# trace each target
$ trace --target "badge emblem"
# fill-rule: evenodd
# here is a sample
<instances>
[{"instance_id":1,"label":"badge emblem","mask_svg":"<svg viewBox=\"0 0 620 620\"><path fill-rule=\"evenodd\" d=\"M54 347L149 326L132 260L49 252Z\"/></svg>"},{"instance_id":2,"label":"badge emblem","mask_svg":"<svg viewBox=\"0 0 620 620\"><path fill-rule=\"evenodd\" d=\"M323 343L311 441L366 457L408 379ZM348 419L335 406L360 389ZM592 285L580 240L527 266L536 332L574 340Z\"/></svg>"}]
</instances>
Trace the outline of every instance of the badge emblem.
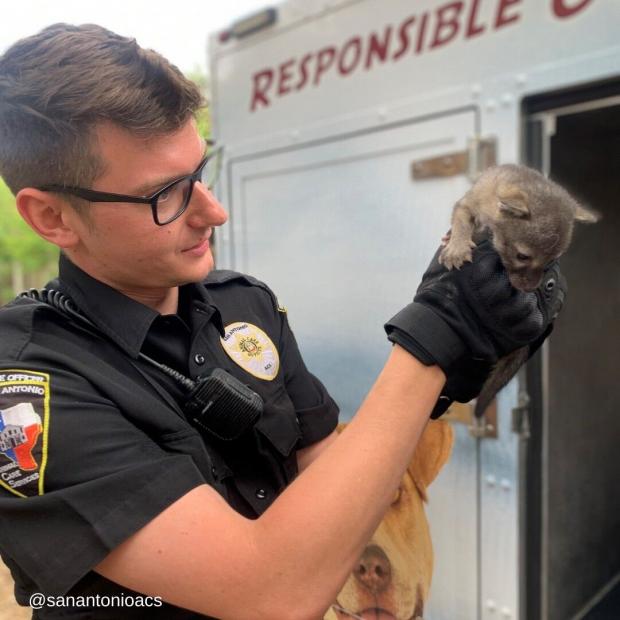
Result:
<instances>
[{"instance_id":1,"label":"badge emblem","mask_svg":"<svg viewBox=\"0 0 620 620\"><path fill-rule=\"evenodd\" d=\"M279 367L279 357L276 347L267 334L257 326L244 322L235 322L225 327L225 334L221 339L222 346L232 360L249 373L258 378L269 381L273 380L277 374Z\"/></svg>"},{"instance_id":2,"label":"badge emblem","mask_svg":"<svg viewBox=\"0 0 620 620\"><path fill-rule=\"evenodd\" d=\"M21 497L43 494L43 476L47 459L47 432L49 417L49 375L28 370L0 370L0 486Z\"/></svg>"}]
</instances>

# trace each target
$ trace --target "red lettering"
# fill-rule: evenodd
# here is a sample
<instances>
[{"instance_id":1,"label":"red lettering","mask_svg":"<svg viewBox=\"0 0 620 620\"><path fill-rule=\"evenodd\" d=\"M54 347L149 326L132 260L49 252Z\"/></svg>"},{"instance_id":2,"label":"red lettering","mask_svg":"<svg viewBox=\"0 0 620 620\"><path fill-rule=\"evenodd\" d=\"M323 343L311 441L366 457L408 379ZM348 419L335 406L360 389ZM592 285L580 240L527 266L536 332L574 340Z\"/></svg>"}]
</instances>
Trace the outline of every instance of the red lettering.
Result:
<instances>
[{"instance_id":1,"label":"red lettering","mask_svg":"<svg viewBox=\"0 0 620 620\"><path fill-rule=\"evenodd\" d=\"M506 10L510 8L513 5L521 3L522 0L500 0L497 13L495 24L495 28L497 29L515 21L519 20L521 16L520 14L514 14L509 16L505 15Z\"/></svg>"},{"instance_id":2,"label":"red lettering","mask_svg":"<svg viewBox=\"0 0 620 620\"><path fill-rule=\"evenodd\" d=\"M269 69L266 69L253 75L253 90L250 111L255 111L259 103L265 107L269 106L270 102L266 96L266 92L271 86L273 79L273 70Z\"/></svg>"},{"instance_id":3,"label":"red lettering","mask_svg":"<svg viewBox=\"0 0 620 620\"><path fill-rule=\"evenodd\" d=\"M469 17L467 25L466 34L466 38L470 38L480 34L485 31L485 26L480 24L476 25L476 19L478 11L480 0L473 0Z\"/></svg>"},{"instance_id":4,"label":"red lettering","mask_svg":"<svg viewBox=\"0 0 620 620\"><path fill-rule=\"evenodd\" d=\"M428 19L428 13L424 13L422 16L422 20L418 31L418 35L416 45L415 53L418 54L423 50L424 41Z\"/></svg>"},{"instance_id":5,"label":"red lettering","mask_svg":"<svg viewBox=\"0 0 620 620\"><path fill-rule=\"evenodd\" d=\"M400 42L400 48L392 55L392 60L397 60L404 55L409 47L410 41L408 33L408 29L415 23L417 17L413 16L408 19L402 23L398 31L398 34Z\"/></svg>"},{"instance_id":6,"label":"red lettering","mask_svg":"<svg viewBox=\"0 0 620 620\"><path fill-rule=\"evenodd\" d=\"M330 68L333 63L336 53L336 49L332 46L319 50L316 69L315 76L313 81L314 85L318 85L322 74L326 72Z\"/></svg>"},{"instance_id":7,"label":"red lettering","mask_svg":"<svg viewBox=\"0 0 620 620\"><path fill-rule=\"evenodd\" d=\"M437 20L434 39L430 46L431 49L444 45L451 41L457 35L459 27L459 23L458 19L463 8L463 1L456 1L441 7L437 11Z\"/></svg>"},{"instance_id":8,"label":"red lettering","mask_svg":"<svg viewBox=\"0 0 620 620\"><path fill-rule=\"evenodd\" d=\"M292 77L292 75L290 72L291 67L294 63L295 59L291 59L283 63L279 67L278 92L279 95L287 94L290 90L288 83Z\"/></svg>"},{"instance_id":9,"label":"red lettering","mask_svg":"<svg viewBox=\"0 0 620 620\"><path fill-rule=\"evenodd\" d=\"M579 12L585 8L593 0L582 0L572 7L568 6L567 0L553 0L552 7L553 5L553 11L556 17L560 18L564 18L569 17Z\"/></svg>"},{"instance_id":10,"label":"red lettering","mask_svg":"<svg viewBox=\"0 0 620 620\"><path fill-rule=\"evenodd\" d=\"M338 70L341 75L347 75L355 69L360 60L361 56L362 46L360 37L355 37L346 42L342 50L338 60ZM353 50L353 55L349 62L345 64L347 54L349 53L349 50Z\"/></svg>"},{"instance_id":11,"label":"red lettering","mask_svg":"<svg viewBox=\"0 0 620 620\"><path fill-rule=\"evenodd\" d=\"M299 90L304 87L307 82L308 76L308 70L307 65L312 58L314 54L310 53L304 56L300 64L301 77L295 88Z\"/></svg>"},{"instance_id":12,"label":"red lettering","mask_svg":"<svg viewBox=\"0 0 620 620\"><path fill-rule=\"evenodd\" d=\"M365 65L365 69L369 69L372 64L373 57L378 57L381 62L385 62L391 36L392 28L393 27L389 26L384 30L383 39L384 40L380 41L377 34L373 32L370 37L368 51Z\"/></svg>"}]
</instances>

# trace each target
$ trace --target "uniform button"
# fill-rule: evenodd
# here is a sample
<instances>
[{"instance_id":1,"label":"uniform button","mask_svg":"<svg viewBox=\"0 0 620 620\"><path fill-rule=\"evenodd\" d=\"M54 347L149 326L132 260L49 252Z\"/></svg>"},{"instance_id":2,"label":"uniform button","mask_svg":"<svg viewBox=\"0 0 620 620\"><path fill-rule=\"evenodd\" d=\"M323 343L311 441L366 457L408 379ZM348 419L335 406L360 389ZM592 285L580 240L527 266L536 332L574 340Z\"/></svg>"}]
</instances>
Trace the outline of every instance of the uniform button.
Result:
<instances>
[{"instance_id":1,"label":"uniform button","mask_svg":"<svg viewBox=\"0 0 620 620\"><path fill-rule=\"evenodd\" d=\"M201 365L205 363L205 359L204 355L200 354L196 354L194 357L194 360L196 364Z\"/></svg>"},{"instance_id":2,"label":"uniform button","mask_svg":"<svg viewBox=\"0 0 620 620\"><path fill-rule=\"evenodd\" d=\"M259 499L265 499L267 495L266 491L263 489L257 489L256 492L256 497Z\"/></svg>"},{"instance_id":3,"label":"uniform button","mask_svg":"<svg viewBox=\"0 0 620 620\"><path fill-rule=\"evenodd\" d=\"M215 478L216 474L216 470L217 471L214 465L213 467L212 465L211 470L212 474Z\"/></svg>"}]
</instances>

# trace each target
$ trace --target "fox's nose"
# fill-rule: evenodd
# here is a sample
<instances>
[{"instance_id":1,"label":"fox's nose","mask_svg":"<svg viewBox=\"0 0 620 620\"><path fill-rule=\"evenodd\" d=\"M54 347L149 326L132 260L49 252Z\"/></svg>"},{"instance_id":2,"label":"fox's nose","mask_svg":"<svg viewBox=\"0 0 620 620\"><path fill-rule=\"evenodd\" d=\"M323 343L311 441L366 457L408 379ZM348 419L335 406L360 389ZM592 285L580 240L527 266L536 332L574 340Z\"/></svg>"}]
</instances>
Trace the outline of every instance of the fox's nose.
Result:
<instances>
[{"instance_id":1,"label":"fox's nose","mask_svg":"<svg viewBox=\"0 0 620 620\"><path fill-rule=\"evenodd\" d=\"M542 278L533 278L521 275L515 275L509 278L511 283L513 287L525 292L531 292L535 291L542 282Z\"/></svg>"},{"instance_id":2,"label":"fox's nose","mask_svg":"<svg viewBox=\"0 0 620 620\"><path fill-rule=\"evenodd\" d=\"M385 552L378 545L370 545L364 551L353 573L356 579L366 588L374 594L378 594L387 588L391 581L391 564Z\"/></svg>"}]
</instances>

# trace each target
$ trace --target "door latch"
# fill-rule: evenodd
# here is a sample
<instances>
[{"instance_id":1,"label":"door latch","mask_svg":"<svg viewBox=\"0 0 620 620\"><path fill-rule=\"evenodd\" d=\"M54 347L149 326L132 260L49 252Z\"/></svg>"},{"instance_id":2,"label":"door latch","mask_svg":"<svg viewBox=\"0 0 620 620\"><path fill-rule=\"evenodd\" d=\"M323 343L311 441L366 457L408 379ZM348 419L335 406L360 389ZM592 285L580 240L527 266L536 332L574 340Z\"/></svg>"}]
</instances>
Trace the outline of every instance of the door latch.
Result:
<instances>
[{"instance_id":1,"label":"door latch","mask_svg":"<svg viewBox=\"0 0 620 620\"><path fill-rule=\"evenodd\" d=\"M481 417L474 416L474 403L453 403L443 416L447 421L460 424L467 426L470 436L477 438L490 438L495 439L498 437L497 420L497 403L495 398Z\"/></svg>"}]
</instances>

